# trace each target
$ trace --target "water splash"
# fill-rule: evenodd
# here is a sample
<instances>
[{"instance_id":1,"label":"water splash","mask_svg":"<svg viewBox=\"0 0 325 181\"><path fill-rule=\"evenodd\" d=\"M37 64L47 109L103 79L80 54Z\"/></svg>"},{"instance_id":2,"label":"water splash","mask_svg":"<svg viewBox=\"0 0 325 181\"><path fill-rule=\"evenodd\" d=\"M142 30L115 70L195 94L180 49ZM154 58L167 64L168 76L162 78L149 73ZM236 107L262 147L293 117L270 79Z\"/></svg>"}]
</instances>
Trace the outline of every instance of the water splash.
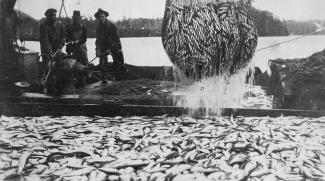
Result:
<instances>
[{"instance_id":1,"label":"water splash","mask_svg":"<svg viewBox=\"0 0 325 181\"><path fill-rule=\"evenodd\" d=\"M258 86L254 86L251 84L247 84L246 77L249 67L246 68L231 76L226 76L226 75L207 78L195 82L191 84L187 82L182 84L178 90L174 92L176 106L189 107L192 113L200 109L205 109L206 114L213 114L220 115L222 111L222 108L272 108L272 98L266 95L265 91ZM253 82L253 77L249 77L249 82Z\"/></svg>"}]
</instances>

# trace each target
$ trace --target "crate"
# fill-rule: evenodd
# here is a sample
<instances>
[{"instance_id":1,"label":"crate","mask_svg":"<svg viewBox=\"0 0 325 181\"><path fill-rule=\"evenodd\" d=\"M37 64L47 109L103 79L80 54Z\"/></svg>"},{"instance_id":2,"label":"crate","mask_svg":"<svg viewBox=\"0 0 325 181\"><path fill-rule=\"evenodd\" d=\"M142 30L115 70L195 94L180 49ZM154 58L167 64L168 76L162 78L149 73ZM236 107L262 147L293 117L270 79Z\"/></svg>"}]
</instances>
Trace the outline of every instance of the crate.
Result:
<instances>
[{"instance_id":1,"label":"crate","mask_svg":"<svg viewBox=\"0 0 325 181\"><path fill-rule=\"evenodd\" d=\"M40 74L39 61L39 57L38 59L39 54L38 52L34 52L29 50L25 51L20 51L18 54L18 59L17 61L19 70L22 74L24 78L24 81L27 81L33 84L38 84L40 80Z\"/></svg>"}]
</instances>

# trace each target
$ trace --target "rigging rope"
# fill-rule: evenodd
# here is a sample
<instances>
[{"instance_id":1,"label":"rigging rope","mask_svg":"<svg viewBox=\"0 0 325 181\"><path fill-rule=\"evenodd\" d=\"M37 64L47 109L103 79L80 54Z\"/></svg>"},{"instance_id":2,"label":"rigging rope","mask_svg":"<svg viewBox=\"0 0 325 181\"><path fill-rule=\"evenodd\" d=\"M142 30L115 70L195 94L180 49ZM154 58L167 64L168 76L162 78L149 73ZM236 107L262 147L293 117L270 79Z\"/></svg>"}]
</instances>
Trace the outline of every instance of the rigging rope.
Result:
<instances>
[{"instance_id":1,"label":"rigging rope","mask_svg":"<svg viewBox=\"0 0 325 181\"><path fill-rule=\"evenodd\" d=\"M323 28L320 28L313 32L305 34L289 40L278 43L265 47L261 48L257 50L256 51L256 52L260 52L260 51L268 49L274 47L284 44L297 40L302 38L316 34L320 31L324 29L325 29L325 27L321 27Z\"/></svg>"},{"instance_id":2,"label":"rigging rope","mask_svg":"<svg viewBox=\"0 0 325 181\"><path fill-rule=\"evenodd\" d=\"M52 7L50 0L48 0L48 1L49 8L53 8Z\"/></svg>"},{"instance_id":3,"label":"rigging rope","mask_svg":"<svg viewBox=\"0 0 325 181\"><path fill-rule=\"evenodd\" d=\"M68 14L66 9L64 0L61 0L61 5L59 13L59 18L58 16L59 20L61 18L61 14L64 10L66 17L67 20L68 18Z\"/></svg>"}]
</instances>

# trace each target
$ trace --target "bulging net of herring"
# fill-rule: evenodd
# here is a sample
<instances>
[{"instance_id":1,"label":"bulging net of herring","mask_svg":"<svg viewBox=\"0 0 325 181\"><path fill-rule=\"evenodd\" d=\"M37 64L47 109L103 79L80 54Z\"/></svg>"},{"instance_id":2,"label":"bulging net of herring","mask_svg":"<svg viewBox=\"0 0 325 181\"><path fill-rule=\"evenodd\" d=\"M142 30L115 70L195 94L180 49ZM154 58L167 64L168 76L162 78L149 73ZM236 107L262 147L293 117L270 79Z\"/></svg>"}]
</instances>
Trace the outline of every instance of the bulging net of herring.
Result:
<instances>
[{"instance_id":1,"label":"bulging net of herring","mask_svg":"<svg viewBox=\"0 0 325 181\"><path fill-rule=\"evenodd\" d=\"M156 117L41 117L15 118L1 116L0 121L0 180L77 180L81 181L120 180L169 180L173 181L194 180L202 181L233 180L246 180L250 181L269 180L284 180L289 181L312 180L325 180L325 118L280 117L276 118L262 117L215 117L194 119L189 117L168 117L164 116Z\"/></svg>"},{"instance_id":2,"label":"bulging net of herring","mask_svg":"<svg viewBox=\"0 0 325 181\"><path fill-rule=\"evenodd\" d=\"M173 63L189 77L200 78L214 75L231 74L246 66L252 57L257 44L257 31L252 18L251 5L251 1L243 0L167 0L166 5L165 13L163 21L162 36L163 45L172 63Z\"/></svg>"}]
</instances>

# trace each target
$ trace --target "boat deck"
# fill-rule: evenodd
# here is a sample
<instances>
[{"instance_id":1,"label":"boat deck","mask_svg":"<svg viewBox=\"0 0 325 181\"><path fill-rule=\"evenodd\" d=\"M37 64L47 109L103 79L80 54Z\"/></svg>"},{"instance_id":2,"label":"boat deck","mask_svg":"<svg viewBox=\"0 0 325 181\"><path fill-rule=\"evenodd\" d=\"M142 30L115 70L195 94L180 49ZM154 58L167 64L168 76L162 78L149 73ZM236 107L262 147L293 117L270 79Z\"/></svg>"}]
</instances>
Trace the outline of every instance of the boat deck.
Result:
<instances>
[{"instance_id":1,"label":"boat deck","mask_svg":"<svg viewBox=\"0 0 325 181\"><path fill-rule=\"evenodd\" d=\"M325 111L307 110L270 109L250 109L222 108L218 109L206 108L200 108L178 107L173 105L175 97L171 94L175 88L174 82L146 80L139 80L115 82L109 82L105 84L98 83L92 84L79 91L80 94L56 96L52 96L44 94L28 92L22 92L19 95L15 94L11 96L2 97L0 101L1 115L22 117L35 116L114 116L159 116L167 114L170 116L179 116L183 115L202 116L210 115L212 116L223 115L227 116L231 115L238 116L261 117L268 116L273 117L284 116L325 117Z\"/></svg>"}]
</instances>

